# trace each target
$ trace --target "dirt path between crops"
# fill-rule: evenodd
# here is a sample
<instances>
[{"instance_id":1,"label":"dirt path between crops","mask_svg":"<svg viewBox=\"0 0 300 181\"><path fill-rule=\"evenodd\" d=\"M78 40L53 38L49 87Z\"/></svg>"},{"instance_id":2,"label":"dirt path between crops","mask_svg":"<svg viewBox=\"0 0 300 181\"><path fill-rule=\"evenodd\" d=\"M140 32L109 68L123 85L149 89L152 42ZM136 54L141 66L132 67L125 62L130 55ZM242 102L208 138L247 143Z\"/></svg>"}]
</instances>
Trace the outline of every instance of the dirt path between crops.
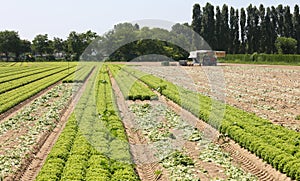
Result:
<instances>
[{"instance_id":1,"label":"dirt path between crops","mask_svg":"<svg viewBox=\"0 0 300 181\"><path fill-rule=\"evenodd\" d=\"M135 168L138 175L141 180L150 181L163 181L168 180L167 173L157 162L152 162L148 163L147 160L155 160L153 153L149 152L143 145L147 145L147 140L143 137L142 133L138 131L133 129L135 127L131 124L134 116L133 116L128 109L128 104L125 100L123 95L114 78L110 73L110 78L116 101L125 130L128 137L128 140L130 144L130 148L133 159L136 161L136 166ZM163 172L159 174L154 174L156 170L160 170Z\"/></svg>"},{"instance_id":2,"label":"dirt path between crops","mask_svg":"<svg viewBox=\"0 0 300 181\"><path fill-rule=\"evenodd\" d=\"M259 180L266 181L290 181L291 179L285 175L275 169L270 165L264 162L264 161L248 151L240 147L239 145L229 138L227 138L225 143L221 140L217 142L219 136L219 132L209 125L196 117L193 114L182 108L174 102L167 99L163 96L160 96L159 99L164 102L185 120L189 120L189 124L194 124L198 129L204 132L204 139L212 140L214 142L218 144L222 147L224 151L228 152L232 156L234 164L242 168L246 171L258 177ZM206 162L202 164L207 164ZM214 174L216 173L211 173Z\"/></svg>"},{"instance_id":3,"label":"dirt path between crops","mask_svg":"<svg viewBox=\"0 0 300 181\"><path fill-rule=\"evenodd\" d=\"M75 107L77 102L78 102L86 87L87 83L91 76L95 71L95 69L93 69L89 75L88 77L80 88L70 102L69 106L67 108L62 114L60 121L55 128L45 139L41 147L37 153L35 155L32 161L26 165L26 169L17 174L13 180L19 180L23 181L34 180L38 174L51 150L64 128L69 117L73 111Z\"/></svg>"}]
</instances>

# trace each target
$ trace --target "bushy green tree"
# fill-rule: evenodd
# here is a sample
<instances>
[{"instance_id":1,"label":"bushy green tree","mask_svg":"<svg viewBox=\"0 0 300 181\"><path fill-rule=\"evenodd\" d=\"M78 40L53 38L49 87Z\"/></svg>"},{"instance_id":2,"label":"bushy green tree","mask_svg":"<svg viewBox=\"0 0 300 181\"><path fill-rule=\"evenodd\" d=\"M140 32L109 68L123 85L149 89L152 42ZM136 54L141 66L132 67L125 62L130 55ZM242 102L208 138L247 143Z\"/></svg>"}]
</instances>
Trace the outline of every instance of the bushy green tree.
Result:
<instances>
[{"instance_id":1,"label":"bushy green tree","mask_svg":"<svg viewBox=\"0 0 300 181\"><path fill-rule=\"evenodd\" d=\"M282 37L278 37L276 40L275 44L279 54L292 54L296 53L297 47L297 40L296 40L292 38Z\"/></svg>"},{"instance_id":2,"label":"bushy green tree","mask_svg":"<svg viewBox=\"0 0 300 181\"><path fill-rule=\"evenodd\" d=\"M92 41L98 37L98 36L96 33L89 30L90 31L88 31L84 33L78 33L74 31L72 31L69 35L67 39L67 45L68 53L73 57L70 59L78 61L80 58L80 56L85 50Z\"/></svg>"},{"instance_id":3,"label":"bushy green tree","mask_svg":"<svg viewBox=\"0 0 300 181\"><path fill-rule=\"evenodd\" d=\"M4 53L6 57L7 61L9 58L9 53L16 53L14 54L18 55L20 49L21 43L20 36L19 38L18 32L14 31L10 31L6 30L4 31L0 31L0 53Z\"/></svg>"},{"instance_id":4,"label":"bushy green tree","mask_svg":"<svg viewBox=\"0 0 300 181\"><path fill-rule=\"evenodd\" d=\"M43 54L48 54L53 53L53 48L51 42L48 38L48 34L43 34L45 35L40 34L38 35L33 39L32 44L32 49L34 53L41 56L42 57L45 55Z\"/></svg>"}]
</instances>

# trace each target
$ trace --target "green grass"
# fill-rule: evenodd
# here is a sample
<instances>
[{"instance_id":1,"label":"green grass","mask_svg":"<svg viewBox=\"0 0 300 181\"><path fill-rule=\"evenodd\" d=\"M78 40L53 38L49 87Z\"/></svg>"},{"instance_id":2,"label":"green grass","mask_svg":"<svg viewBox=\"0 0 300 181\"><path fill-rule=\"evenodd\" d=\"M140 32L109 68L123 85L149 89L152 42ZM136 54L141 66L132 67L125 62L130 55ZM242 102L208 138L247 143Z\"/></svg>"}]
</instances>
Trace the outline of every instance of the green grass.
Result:
<instances>
[{"instance_id":1,"label":"green grass","mask_svg":"<svg viewBox=\"0 0 300 181\"><path fill-rule=\"evenodd\" d=\"M290 65L296 66L300 66L300 62L298 63L281 62L273 62L257 61L245 61L237 59L233 60L219 60L218 63L229 63L244 64L251 64L266 65L283 65L292 66Z\"/></svg>"},{"instance_id":2,"label":"green grass","mask_svg":"<svg viewBox=\"0 0 300 181\"><path fill-rule=\"evenodd\" d=\"M258 64L277 65L295 65L299 66L300 64L300 55L296 54L260 54L254 53L252 54L227 54L226 57L222 58L219 58L219 62L222 63L232 63L251 64Z\"/></svg>"}]
</instances>

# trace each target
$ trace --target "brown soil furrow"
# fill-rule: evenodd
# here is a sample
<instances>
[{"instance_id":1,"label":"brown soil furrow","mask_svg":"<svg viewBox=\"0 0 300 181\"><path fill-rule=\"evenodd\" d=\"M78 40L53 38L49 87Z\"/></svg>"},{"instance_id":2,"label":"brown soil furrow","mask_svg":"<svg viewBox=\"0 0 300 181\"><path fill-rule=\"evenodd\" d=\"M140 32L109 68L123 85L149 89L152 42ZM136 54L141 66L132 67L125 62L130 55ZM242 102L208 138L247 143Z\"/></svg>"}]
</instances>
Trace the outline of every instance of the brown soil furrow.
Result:
<instances>
[{"instance_id":1,"label":"brown soil furrow","mask_svg":"<svg viewBox=\"0 0 300 181\"><path fill-rule=\"evenodd\" d=\"M230 140L229 144L225 144L224 150L232 155L234 163L239 166L240 165L244 170L253 174L259 178L259 180L264 180L267 178L270 180L274 180L290 181L291 179L284 174L281 173L266 163L262 160L246 150L242 148L237 144L233 140L229 139ZM170 107L185 120L188 120L190 124L194 124L199 130L204 131L204 134L208 132L208 135L204 135L205 138L208 138L212 141L216 140L220 135L217 130L201 120L200 120L191 113L182 108L177 104L161 95L160 94L159 100L166 103ZM196 119L197 123L194 123Z\"/></svg>"},{"instance_id":2,"label":"brown soil furrow","mask_svg":"<svg viewBox=\"0 0 300 181\"><path fill-rule=\"evenodd\" d=\"M121 115L122 121L129 139L129 142L131 146L131 153L134 161L135 159L136 161L136 170L141 180L154 181L159 180L163 181L164 180L168 180L167 173L157 162L147 163L139 162L140 156L141 158L141 153L137 153L141 151L141 150L134 149L134 146L144 145L147 144L147 141L139 131L135 131L131 128L133 128L132 121L134 117L130 112L128 109L128 105L130 104L130 101L126 101L123 96L121 91L112 75L110 73L110 77L112 85L112 86L116 100L117 105ZM149 160L153 160L153 155L149 152L146 153L148 154L142 153L142 161ZM163 172L161 174L157 174L154 172L158 170L160 170Z\"/></svg>"},{"instance_id":3,"label":"brown soil furrow","mask_svg":"<svg viewBox=\"0 0 300 181\"><path fill-rule=\"evenodd\" d=\"M257 157L246 150L242 148L231 140L230 142L223 145L223 149L226 151L230 153L233 158L237 163L241 164L241 167L253 174L257 176L260 180L275 180L273 181L279 180L286 181L290 181L291 179L284 174L280 173L280 172L273 168L262 160Z\"/></svg>"},{"instance_id":4,"label":"brown soil furrow","mask_svg":"<svg viewBox=\"0 0 300 181\"><path fill-rule=\"evenodd\" d=\"M224 173L224 168L213 163L209 163L201 161L199 158L199 154L201 150L197 149L195 149L197 146L195 142L186 142L184 146L184 147L187 151L188 156L192 158L194 160L195 164L196 173L200 179L202 181L210 181L212 177L213 178L218 178L226 180L227 176ZM206 173L201 172L200 170L204 170L202 169L206 170Z\"/></svg>"}]
</instances>

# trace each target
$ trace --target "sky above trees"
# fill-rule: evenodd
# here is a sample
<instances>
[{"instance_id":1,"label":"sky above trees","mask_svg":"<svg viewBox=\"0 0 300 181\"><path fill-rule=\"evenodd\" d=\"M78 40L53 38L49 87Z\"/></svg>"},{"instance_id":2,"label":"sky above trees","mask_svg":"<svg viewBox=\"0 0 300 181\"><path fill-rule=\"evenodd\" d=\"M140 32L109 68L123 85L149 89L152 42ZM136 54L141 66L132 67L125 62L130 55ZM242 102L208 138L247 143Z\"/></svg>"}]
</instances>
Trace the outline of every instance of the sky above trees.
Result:
<instances>
[{"instance_id":1,"label":"sky above trees","mask_svg":"<svg viewBox=\"0 0 300 181\"><path fill-rule=\"evenodd\" d=\"M170 21L176 23L182 23L186 22L190 23L192 20L192 9L194 4L198 3L203 7L207 1L183 0L178 1L166 0L139 1L137 0L119 1L115 0L88 0L84 1L76 0L66 0L62 1L56 0L49 0L45 1L33 0L27 1L13 0L7 1L1 0L0 13L1 18L0 31L7 30L14 30L19 32L21 38L31 40L38 34L48 34L50 38L57 37L66 38L71 31L82 32L89 30L95 31L100 35L112 29L114 25L123 22L130 22L143 19L158 19ZM299 0L287 0L289 1L272 0L262 1L254 0L250 2L258 7L261 2L267 7L280 4L287 5L294 7L295 4L299 4ZM222 6L224 3L235 8L247 7L250 1L233 1L213 0L209 2L215 6Z\"/></svg>"}]
</instances>

